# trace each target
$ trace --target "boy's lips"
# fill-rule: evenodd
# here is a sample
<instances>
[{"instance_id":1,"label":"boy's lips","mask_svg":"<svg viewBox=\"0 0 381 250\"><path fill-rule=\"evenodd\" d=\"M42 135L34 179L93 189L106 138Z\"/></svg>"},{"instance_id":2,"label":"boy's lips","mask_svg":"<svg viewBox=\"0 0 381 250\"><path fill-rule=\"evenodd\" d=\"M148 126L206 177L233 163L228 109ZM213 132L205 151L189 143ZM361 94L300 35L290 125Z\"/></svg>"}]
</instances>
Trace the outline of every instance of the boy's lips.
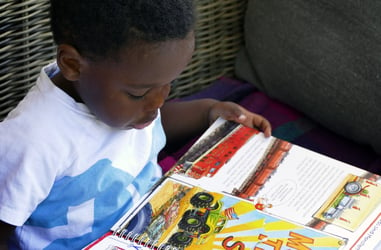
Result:
<instances>
[{"instance_id":1,"label":"boy's lips","mask_svg":"<svg viewBox=\"0 0 381 250\"><path fill-rule=\"evenodd\" d=\"M136 129L142 129L148 126L152 123L152 121L148 121L150 122L147 122L140 124L133 125L133 128Z\"/></svg>"},{"instance_id":2,"label":"boy's lips","mask_svg":"<svg viewBox=\"0 0 381 250\"><path fill-rule=\"evenodd\" d=\"M133 128L138 129L142 129L148 126L156 119L157 115L157 113L154 115L148 119L147 119L140 123L133 125Z\"/></svg>"}]
</instances>

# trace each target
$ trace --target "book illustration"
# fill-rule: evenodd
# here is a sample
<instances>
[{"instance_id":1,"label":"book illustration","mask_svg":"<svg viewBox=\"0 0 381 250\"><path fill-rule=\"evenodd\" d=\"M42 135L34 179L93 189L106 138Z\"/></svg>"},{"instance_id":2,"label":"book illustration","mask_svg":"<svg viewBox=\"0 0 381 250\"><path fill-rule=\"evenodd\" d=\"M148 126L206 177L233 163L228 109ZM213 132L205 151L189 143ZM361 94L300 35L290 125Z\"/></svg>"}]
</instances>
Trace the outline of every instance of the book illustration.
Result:
<instances>
[{"instance_id":1,"label":"book illustration","mask_svg":"<svg viewBox=\"0 0 381 250\"><path fill-rule=\"evenodd\" d=\"M255 204L256 208L270 214L322 231L342 236L349 239L351 244L357 240L357 244L364 241L366 246L374 246L372 231L381 229L368 230L367 236L363 235L366 225L377 228L378 222L373 222L377 211L381 211L379 196L381 192L376 186L380 184L380 176L344 163L274 137L266 138L260 133L247 131L251 129L238 125L229 126L225 124L212 130L204 135L178 162L171 173L171 177L214 191L221 192L249 200ZM361 192L350 196L348 191L342 192L349 173L356 177L363 182L373 183L369 186L362 186ZM230 137L245 136L247 133L251 136L246 136L244 145L231 143L239 139L229 140ZM356 182L350 181L346 188L356 190ZM215 133L213 132L225 129L229 131ZM206 159L209 165L203 164ZM224 137L214 138L223 135Z\"/></svg>"},{"instance_id":2,"label":"book illustration","mask_svg":"<svg viewBox=\"0 0 381 250\"><path fill-rule=\"evenodd\" d=\"M119 236L136 235L133 240L162 249L267 249L340 249L346 242L341 238L280 219L256 209L253 203L245 200L215 192L210 192L198 187L192 187L168 178L160 187L147 201L137 214L119 232Z\"/></svg>"},{"instance_id":3,"label":"book illustration","mask_svg":"<svg viewBox=\"0 0 381 250\"><path fill-rule=\"evenodd\" d=\"M94 244L104 249L105 244L112 249L131 249L136 246L144 249L294 249L380 249L381 217L381 177L377 175L274 137L267 138L256 130L222 120L218 120L188 151L175 165L143 198L141 202L122 217L111 229L112 236L105 237Z\"/></svg>"},{"instance_id":4,"label":"book illustration","mask_svg":"<svg viewBox=\"0 0 381 250\"><path fill-rule=\"evenodd\" d=\"M255 197L253 201L254 207L259 210L266 211L267 209L272 207L273 206L267 198L268 197Z\"/></svg>"},{"instance_id":5,"label":"book illustration","mask_svg":"<svg viewBox=\"0 0 381 250\"><path fill-rule=\"evenodd\" d=\"M203 140L196 144L193 149L191 148L188 153L181 158L173 169L174 173L195 179L208 178L214 177L231 159L250 139L259 134L258 130L228 122L217 130L219 133L212 133ZM235 185L230 191L224 190L224 191L236 196L247 199L253 200L256 194L276 170L287 155L293 144L283 140L272 138L267 145L263 152L261 152L262 157L256 161L251 161L245 170L245 176L238 176L235 172L236 167L232 165L232 169L229 174L231 177L229 181ZM222 133L225 138L215 138L216 135L220 136ZM238 172L243 169L237 169Z\"/></svg>"},{"instance_id":6,"label":"book illustration","mask_svg":"<svg viewBox=\"0 0 381 250\"><path fill-rule=\"evenodd\" d=\"M322 206L316 213L314 217L329 223L342 227L351 231L355 231L361 223L371 213L381 200L381 185L368 179L353 175L350 174L342 183L326 202Z\"/></svg>"},{"instance_id":7,"label":"book illustration","mask_svg":"<svg viewBox=\"0 0 381 250\"><path fill-rule=\"evenodd\" d=\"M220 140L227 137L229 134L237 128L237 124L233 122L225 122L221 124L208 135L203 138L198 142L193 145L182 157L178 160L177 165L182 167L175 168L174 171L182 171L182 172L186 171L187 167L190 167L194 161L195 161L208 151L213 147L220 144ZM227 154L231 157L234 155L231 153ZM225 155L225 163L228 159ZM172 170L170 173L174 172ZM249 132L252 133L254 132Z\"/></svg>"},{"instance_id":8,"label":"book illustration","mask_svg":"<svg viewBox=\"0 0 381 250\"><path fill-rule=\"evenodd\" d=\"M240 187L233 189L232 194L239 197L248 199L253 200L257 193L271 176L277 168L287 155L292 146L292 144L286 141L275 139L269 148L265 156L253 170L251 174L245 180Z\"/></svg>"},{"instance_id":9,"label":"book illustration","mask_svg":"<svg viewBox=\"0 0 381 250\"><path fill-rule=\"evenodd\" d=\"M213 133L198 143L187 152L177 163L178 167L175 170L195 179L198 179L204 177L213 177L233 156L251 137L259 133L259 131L248 127L239 126L235 123L227 122L222 125ZM220 138L223 141L219 142Z\"/></svg>"}]
</instances>

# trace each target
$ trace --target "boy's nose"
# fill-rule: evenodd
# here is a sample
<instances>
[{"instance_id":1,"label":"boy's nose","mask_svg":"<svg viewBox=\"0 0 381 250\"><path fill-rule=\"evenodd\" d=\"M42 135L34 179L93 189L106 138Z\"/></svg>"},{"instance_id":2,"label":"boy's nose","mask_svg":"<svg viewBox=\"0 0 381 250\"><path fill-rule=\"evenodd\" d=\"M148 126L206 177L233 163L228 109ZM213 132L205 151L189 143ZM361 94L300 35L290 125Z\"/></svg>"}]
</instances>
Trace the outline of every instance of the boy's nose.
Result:
<instances>
[{"instance_id":1,"label":"boy's nose","mask_svg":"<svg viewBox=\"0 0 381 250\"><path fill-rule=\"evenodd\" d=\"M170 92L171 86L170 84L166 84L166 85L161 86L150 90L149 93L146 94L145 99L146 104L145 105L145 110L156 110L160 108L161 108L164 103Z\"/></svg>"}]
</instances>

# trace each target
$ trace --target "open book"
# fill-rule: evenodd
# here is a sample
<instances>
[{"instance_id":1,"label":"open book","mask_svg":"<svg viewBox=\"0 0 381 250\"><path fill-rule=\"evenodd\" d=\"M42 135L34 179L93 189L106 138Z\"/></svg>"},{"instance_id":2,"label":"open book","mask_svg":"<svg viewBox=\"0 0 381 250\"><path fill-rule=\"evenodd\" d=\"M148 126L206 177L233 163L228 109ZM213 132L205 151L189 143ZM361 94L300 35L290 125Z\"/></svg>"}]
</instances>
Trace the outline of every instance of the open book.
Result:
<instances>
[{"instance_id":1,"label":"open book","mask_svg":"<svg viewBox=\"0 0 381 250\"><path fill-rule=\"evenodd\" d=\"M266 138L259 131L219 119L189 150L150 192L137 207L120 219L106 235L88 247L88 249L127 249L131 247L171 249L360 249L381 249L381 180L379 176L274 137Z\"/></svg>"}]
</instances>

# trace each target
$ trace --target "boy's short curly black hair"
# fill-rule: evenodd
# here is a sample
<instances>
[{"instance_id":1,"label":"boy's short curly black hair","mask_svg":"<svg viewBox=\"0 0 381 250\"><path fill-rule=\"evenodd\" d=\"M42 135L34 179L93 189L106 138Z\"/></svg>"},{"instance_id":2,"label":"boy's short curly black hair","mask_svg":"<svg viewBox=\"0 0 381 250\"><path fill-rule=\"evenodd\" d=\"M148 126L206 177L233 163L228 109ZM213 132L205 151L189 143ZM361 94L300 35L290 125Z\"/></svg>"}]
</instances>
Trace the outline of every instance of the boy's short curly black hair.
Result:
<instances>
[{"instance_id":1,"label":"boy's short curly black hair","mask_svg":"<svg viewBox=\"0 0 381 250\"><path fill-rule=\"evenodd\" d=\"M193 0L50 0L51 6L51 27L54 39L57 44L69 44L76 48L79 52L82 55L95 60L115 56L122 47L135 45L139 41L151 43L177 39L184 39L190 31L194 28L195 18Z\"/></svg>"}]
</instances>

